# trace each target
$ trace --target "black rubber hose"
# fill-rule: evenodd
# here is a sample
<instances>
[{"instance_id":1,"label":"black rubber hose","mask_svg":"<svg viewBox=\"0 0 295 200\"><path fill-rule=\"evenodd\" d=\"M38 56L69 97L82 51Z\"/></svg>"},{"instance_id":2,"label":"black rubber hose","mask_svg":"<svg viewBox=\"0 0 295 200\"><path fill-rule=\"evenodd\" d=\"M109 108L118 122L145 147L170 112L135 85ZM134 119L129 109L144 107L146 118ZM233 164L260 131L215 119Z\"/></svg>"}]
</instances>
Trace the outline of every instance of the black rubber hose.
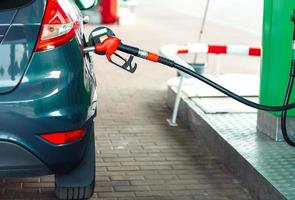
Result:
<instances>
[{"instance_id":1,"label":"black rubber hose","mask_svg":"<svg viewBox=\"0 0 295 200\"><path fill-rule=\"evenodd\" d=\"M161 56L159 56L158 62L162 64L179 70L187 74L192 76L218 90L219 91L245 105L252 107L256 109L268 111L282 111L290 109L295 108L295 103L290 104L281 106L272 106L262 105L248 100L232 92L211 80L179 64L171 60ZM138 53L139 49L138 48L123 44L121 44L118 50L138 57Z\"/></svg>"},{"instance_id":2,"label":"black rubber hose","mask_svg":"<svg viewBox=\"0 0 295 200\"><path fill-rule=\"evenodd\" d=\"M283 110L281 114L281 130L283 137L287 143L291 146L295 147L295 141L292 140L289 135L287 131L287 111L289 110ZM295 73L295 65L294 54L291 62L290 79L289 79L286 93L284 101L284 105L288 105L291 95L294 81ZM291 19L295 25L295 9L294 9L292 14ZM295 30L294 28L293 37L293 45L295 44ZM294 49L294 45L293 48L293 55L295 50Z\"/></svg>"},{"instance_id":3,"label":"black rubber hose","mask_svg":"<svg viewBox=\"0 0 295 200\"><path fill-rule=\"evenodd\" d=\"M295 147L295 143L289 136L287 132L286 124L287 110L283 110L281 114L281 128L282 134L286 142L290 145L294 147ZM294 77L290 77L289 82L288 80L288 85L285 97L284 104L284 105L288 105L290 98L293 86L294 81Z\"/></svg>"},{"instance_id":4,"label":"black rubber hose","mask_svg":"<svg viewBox=\"0 0 295 200\"><path fill-rule=\"evenodd\" d=\"M248 100L230 91L216 83L205 77L181 65L176 63L173 61L161 57L160 61L162 64L168 64L167 61L171 62L170 63L169 65L189 75L198 79L203 82L204 82L214 88L228 96L238 101L239 102L251 107L261 110L270 111L281 111L288 110L294 108L295 108L295 103L283 105L284 106L272 106L262 105ZM163 62L161 62L163 60L167 60Z\"/></svg>"}]
</instances>

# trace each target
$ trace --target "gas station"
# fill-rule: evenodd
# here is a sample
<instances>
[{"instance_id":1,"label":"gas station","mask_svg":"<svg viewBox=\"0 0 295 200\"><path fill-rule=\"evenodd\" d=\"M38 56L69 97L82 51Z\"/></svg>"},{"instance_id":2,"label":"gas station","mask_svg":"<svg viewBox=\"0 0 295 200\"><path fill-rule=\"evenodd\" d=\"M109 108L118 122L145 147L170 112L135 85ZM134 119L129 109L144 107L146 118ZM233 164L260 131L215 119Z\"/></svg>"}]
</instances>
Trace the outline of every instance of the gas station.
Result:
<instances>
[{"instance_id":1,"label":"gas station","mask_svg":"<svg viewBox=\"0 0 295 200\"><path fill-rule=\"evenodd\" d=\"M73 170L75 179L66 174L48 172L35 176L2 176L1 169L5 163L0 163L0 199L57 199L67 199L150 200L183 199L226 200L231 199L254 200L288 200L295 199L294 177L295 161L295 102L293 85L295 74L295 1L265 0L263 2L226 0L222 3L211 0L190 0L186 2L163 0L156 2L145 0L101 0L93 2L80 0L74 0L83 15L82 19L85 27L84 44L79 51L89 59L89 68L85 69L85 76L93 74L96 78L97 109L93 126L94 158L83 162L83 171ZM94 178L90 189L80 184L88 181L90 170L94 170ZM47 47L41 46L46 53L59 48L50 43ZM47 133L40 136L48 142L56 141ZM57 111L47 116L57 117L62 112ZM56 145L67 146L71 143L52 143ZM76 133L67 137L71 139L78 135ZM84 85L90 88L90 83L84 81ZM74 142L83 141L83 135ZM0 127L0 144L3 139ZM1 112L1 93L0 89L0 116ZM260 21L252 16L261 17ZM240 16L233 17L238 12Z\"/></svg>"}]
</instances>

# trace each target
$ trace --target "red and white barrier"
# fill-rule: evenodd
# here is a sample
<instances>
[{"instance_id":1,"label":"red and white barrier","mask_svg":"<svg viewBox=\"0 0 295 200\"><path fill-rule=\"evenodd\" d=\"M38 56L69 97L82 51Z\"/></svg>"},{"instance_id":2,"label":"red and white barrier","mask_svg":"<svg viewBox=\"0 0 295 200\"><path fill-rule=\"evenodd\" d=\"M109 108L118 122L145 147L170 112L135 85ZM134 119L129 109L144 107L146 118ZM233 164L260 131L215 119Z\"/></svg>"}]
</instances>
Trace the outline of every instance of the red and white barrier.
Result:
<instances>
[{"instance_id":1,"label":"red and white barrier","mask_svg":"<svg viewBox=\"0 0 295 200\"><path fill-rule=\"evenodd\" d=\"M202 43L192 43L185 45L179 45L173 44L167 45L161 48L160 53L161 55L170 59L184 66L193 70L192 67L178 56L180 54L214 54L218 55L220 54L231 55L246 56L250 56L261 57L261 49L259 48L252 47L241 45L210 45ZM172 118L167 120L171 126L177 126L176 121L180 100L181 95L181 91L183 83L184 75L182 72L181 76L176 97L173 111ZM216 64L219 66L219 63Z\"/></svg>"},{"instance_id":2,"label":"red and white barrier","mask_svg":"<svg viewBox=\"0 0 295 200\"><path fill-rule=\"evenodd\" d=\"M261 56L261 49L242 45L210 45L202 43L192 43L194 44L180 45L175 45L173 44L162 47L160 52L164 55L169 54L169 55L184 54L225 54L229 55L250 56Z\"/></svg>"}]
</instances>

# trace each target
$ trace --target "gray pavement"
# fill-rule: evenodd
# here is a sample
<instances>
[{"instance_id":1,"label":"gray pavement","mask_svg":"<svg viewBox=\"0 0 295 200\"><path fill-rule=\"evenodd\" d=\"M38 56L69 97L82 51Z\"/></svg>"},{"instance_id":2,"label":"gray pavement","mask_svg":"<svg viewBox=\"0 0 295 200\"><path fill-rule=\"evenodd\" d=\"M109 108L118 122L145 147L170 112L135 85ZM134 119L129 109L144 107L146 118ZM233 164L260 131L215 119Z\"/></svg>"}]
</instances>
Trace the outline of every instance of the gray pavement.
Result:
<instances>
[{"instance_id":1,"label":"gray pavement","mask_svg":"<svg viewBox=\"0 0 295 200\"><path fill-rule=\"evenodd\" d=\"M97 165L96 172L97 177L94 199L104 199L108 200L127 199L149 200L156 199L175 199L226 200L230 199L251 200L249 194L229 172L208 151L205 144L187 128L180 123L180 127L174 128L168 127L165 120L171 115L166 103L167 80L177 73L173 70L159 65L138 60L139 68L136 74L132 75L114 67L106 62L105 58L94 56L96 73L98 83L99 107L96 122ZM157 5L157 1L141 0L136 12L138 17L136 24L120 27L112 26L116 33L128 43L141 46L151 50L157 50L162 46L169 43L183 43L195 40L198 26L193 25L199 23L201 19L170 11L171 7L165 8ZM53 176L45 177L17 179L0 179L0 199L54 199L54 188ZM225 41L230 38L232 42L259 44L260 40L256 35L252 35L241 30L210 22L207 28L208 34L204 37L211 41ZM257 72L257 68L252 66L244 71L253 73ZM225 68L229 70L237 70L236 66ZM86 30L90 30L94 27L88 26ZM175 27L175 23L182 26ZM239 70L245 70L241 66Z\"/></svg>"}]
</instances>

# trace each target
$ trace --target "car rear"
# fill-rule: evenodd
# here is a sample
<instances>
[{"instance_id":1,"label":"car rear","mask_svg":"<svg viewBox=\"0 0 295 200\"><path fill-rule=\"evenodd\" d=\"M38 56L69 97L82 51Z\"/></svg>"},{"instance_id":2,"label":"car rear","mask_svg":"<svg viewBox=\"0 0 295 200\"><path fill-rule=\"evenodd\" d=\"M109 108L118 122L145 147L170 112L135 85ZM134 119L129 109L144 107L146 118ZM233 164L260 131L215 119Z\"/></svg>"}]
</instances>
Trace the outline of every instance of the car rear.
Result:
<instances>
[{"instance_id":1,"label":"car rear","mask_svg":"<svg viewBox=\"0 0 295 200\"><path fill-rule=\"evenodd\" d=\"M96 85L89 56L84 54L82 50L84 44L83 33L83 25L78 11L69 0L27 0L11 1L5 0L0 2L0 125L0 177L35 176L50 174L66 174L80 165L94 139L93 132L93 121L96 111Z\"/></svg>"}]
</instances>

